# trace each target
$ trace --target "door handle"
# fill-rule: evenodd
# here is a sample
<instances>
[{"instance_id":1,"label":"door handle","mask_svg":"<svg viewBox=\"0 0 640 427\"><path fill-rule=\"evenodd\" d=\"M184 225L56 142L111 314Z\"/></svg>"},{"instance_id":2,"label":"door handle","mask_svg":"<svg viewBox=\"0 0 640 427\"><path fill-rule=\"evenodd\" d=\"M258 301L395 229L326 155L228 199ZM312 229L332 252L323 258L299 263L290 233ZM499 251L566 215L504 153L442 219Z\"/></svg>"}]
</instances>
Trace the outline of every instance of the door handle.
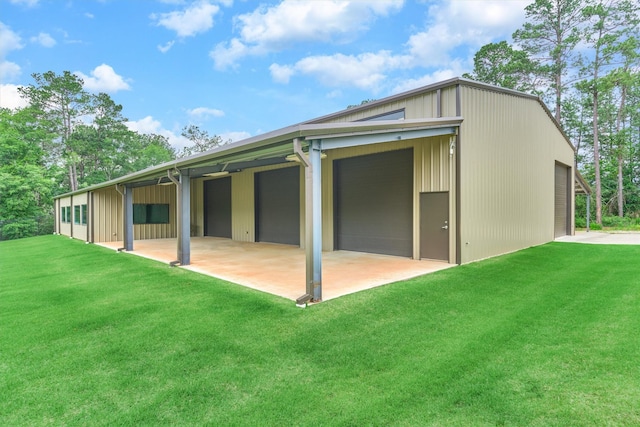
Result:
<instances>
[{"instance_id":1,"label":"door handle","mask_svg":"<svg viewBox=\"0 0 640 427\"><path fill-rule=\"evenodd\" d=\"M448 225L443 225L445 226L441 227L443 230L448 230Z\"/></svg>"}]
</instances>

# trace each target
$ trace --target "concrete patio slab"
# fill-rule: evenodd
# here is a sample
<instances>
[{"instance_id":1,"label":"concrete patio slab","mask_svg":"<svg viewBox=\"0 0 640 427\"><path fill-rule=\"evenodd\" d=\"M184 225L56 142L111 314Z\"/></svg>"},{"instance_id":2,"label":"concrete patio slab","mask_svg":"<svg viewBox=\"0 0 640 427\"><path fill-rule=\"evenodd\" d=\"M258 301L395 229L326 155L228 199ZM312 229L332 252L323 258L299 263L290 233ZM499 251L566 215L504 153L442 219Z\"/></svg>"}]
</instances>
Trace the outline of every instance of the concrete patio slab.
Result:
<instances>
[{"instance_id":1,"label":"concrete patio slab","mask_svg":"<svg viewBox=\"0 0 640 427\"><path fill-rule=\"evenodd\" d=\"M191 242L191 265L183 268L222 279L248 287L294 300L305 293L305 251L298 247L277 244L240 242L222 238L208 237L192 237ZM363 290L456 266L445 262L423 260L419 261L400 257L344 251L322 253L323 273L323 301L328 300ZM167 263L176 260L177 244L176 238L134 241L132 254ZM99 245L115 249L121 247L123 242L98 243Z\"/></svg>"}]
</instances>

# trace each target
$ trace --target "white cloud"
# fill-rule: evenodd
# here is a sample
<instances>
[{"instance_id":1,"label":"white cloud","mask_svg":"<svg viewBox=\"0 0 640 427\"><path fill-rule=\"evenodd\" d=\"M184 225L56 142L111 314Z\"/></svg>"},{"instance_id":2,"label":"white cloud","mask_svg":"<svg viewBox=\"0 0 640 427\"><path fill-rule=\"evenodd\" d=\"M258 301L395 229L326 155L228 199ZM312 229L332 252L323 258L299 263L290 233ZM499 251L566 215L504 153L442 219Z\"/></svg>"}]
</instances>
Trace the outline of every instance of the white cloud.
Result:
<instances>
[{"instance_id":1,"label":"white cloud","mask_svg":"<svg viewBox=\"0 0 640 427\"><path fill-rule=\"evenodd\" d=\"M84 80L84 88L91 91L113 93L122 90L129 90L131 89L128 83L122 77L115 73L114 69L110 65L103 64L98 66L91 72L91 77L79 72L74 73Z\"/></svg>"},{"instance_id":2,"label":"white cloud","mask_svg":"<svg viewBox=\"0 0 640 427\"><path fill-rule=\"evenodd\" d=\"M233 142L242 141L240 140L246 139L252 136L249 132L243 131L231 131L229 132L224 132L219 134L220 138L221 136L222 141L227 141L231 140Z\"/></svg>"},{"instance_id":3,"label":"white cloud","mask_svg":"<svg viewBox=\"0 0 640 427\"><path fill-rule=\"evenodd\" d=\"M366 53L358 55L346 55L340 54L312 56L303 59L291 66L272 64L270 68L274 80L281 83L287 83L290 77L296 74L313 75L324 84L331 87L348 86L354 86L362 89L378 91L388 72L394 70L407 67L410 58L404 55L394 55L388 51L381 51L376 53Z\"/></svg>"},{"instance_id":4,"label":"white cloud","mask_svg":"<svg viewBox=\"0 0 640 427\"><path fill-rule=\"evenodd\" d=\"M14 50L18 50L23 47L20 36L12 31L10 27L1 22L0 23L0 58L4 59L4 58L10 51Z\"/></svg>"},{"instance_id":5,"label":"white cloud","mask_svg":"<svg viewBox=\"0 0 640 427\"><path fill-rule=\"evenodd\" d=\"M307 57L299 60L293 64L272 64L270 68L272 79L279 83L288 83L292 77L297 74L314 76L322 83L330 87L351 86L373 91L380 91L390 73L394 71L421 68L432 71L423 77L413 80L405 80L397 86L409 89L436 81L460 75L471 68L472 60L471 56L482 46L498 38L509 38L512 32L524 22L524 8L531 0L514 0L510 1L490 0L488 1L453 1L434 4L428 8L428 17L424 25L424 30L416 32L409 36L403 50L398 52L384 51L365 53L357 55L345 55L340 53Z\"/></svg>"},{"instance_id":6,"label":"white cloud","mask_svg":"<svg viewBox=\"0 0 640 427\"><path fill-rule=\"evenodd\" d=\"M129 121L125 122L126 126L131 130L143 134L154 134L166 137L170 144L178 151L191 143L188 139L169 130L163 128L161 123L151 116L147 116L137 121Z\"/></svg>"},{"instance_id":7,"label":"white cloud","mask_svg":"<svg viewBox=\"0 0 640 427\"><path fill-rule=\"evenodd\" d=\"M56 41L50 34L41 32L37 36L31 37L30 42L40 44L41 46L49 48L54 46L56 45Z\"/></svg>"},{"instance_id":8,"label":"white cloud","mask_svg":"<svg viewBox=\"0 0 640 427\"><path fill-rule=\"evenodd\" d=\"M95 16L94 14L87 12L83 15L89 19L93 19Z\"/></svg>"},{"instance_id":9,"label":"white cloud","mask_svg":"<svg viewBox=\"0 0 640 427\"><path fill-rule=\"evenodd\" d=\"M0 84L0 108L4 108L13 109L26 107L29 103L19 95L18 88L22 86L11 84Z\"/></svg>"},{"instance_id":10,"label":"white cloud","mask_svg":"<svg viewBox=\"0 0 640 427\"><path fill-rule=\"evenodd\" d=\"M151 15L151 19L157 21L157 25L175 31L179 37L184 37L193 36L198 33L202 33L207 31L213 27L213 18L220 10L219 6L211 4L208 1L204 0L193 4L184 10Z\"/></svg>"},{"instance_id":11,"label":"white cloud","mask_svg":"<svg viewBox=\"0 0 640 427\"><path fill-rule=\"evenodd\" d=\"M224 70L230 67L234 67L236 65L236 61L252 52L252 49L237 39L232 39L225 47L225 43L219 43L208 55L214 60L215 68L219 70Z\"/></svg>"},{"instance_id":12,"label":"white cloud","mask_svg":"<svg viewBox=\"0 0 640 427\"><path fill-rule=\"evenodd\" d=\"M240 36L225 43L219 43L210 53L217 69L224 69L234 65L238 59L248 55L259 55L283 50L295 43L314 42L329 42L342 43L350 41L359 33L367 29L372 21L402 8L403 0L379 0L374 2L354 1L331 1L327 0L307 1L285 0L278 5L269 7L261 6L252 12L237 17L234 22L239 29Z\"/></svg>"},{"instance_id":13,"label":"white cloud","mask_svg":"<svg viewBox=\"0 0 640 427\"><path fill-rule=\"evenodd\" d=\"M524 8L529 4L531 0L489 0L487 1L454 1L434 5L429 8L429 15L430 19L426 24L426 29L411 36L406 45L417 66L440 66L448 64L451 60L451 51L461 46L468 46L474 51L498 37L509 38L512 32L522 24L525 14Z\"/></svg>"},{"instance_id":14,"label":"white cloud","mask_svg":"<svg viewBox=\"0 0 640 427\"><path fill-rule=\"evenodd\" d=\"M12 81L18 78L21 73L21 68L16 64L12 62L8 61L0 61L0 81Z\"/></svg>"},{"instance_id":15,"label":"white cloud","mask_svg":"<svg viewBox=\"0 0 640 427\"><path fill-rule=\"evenodd\" d=\"M460 61L455 61L450 64L451 67L440 69L415 79L405 79L403 80L393 88L392 93L399 93L407 91L434 83L461 76L466 70Z\"/></svg>"},{"instance_id":16,"label":"white cloud","mask_svg":"<svg viewBox=\"0 0 640 427\"><path fill-rule=\"evenodd\" d=\"M198 107L187 111L187 113L191 116L199 118L218 117L222 117L226 114L221 110L204 107Z\"/></svg>"},{"instance_id":17,"label":"white cloud","mask_svg":"<svg viewBox=\"0 0 640 427\"><path fill-rule=\"evenodd\" d=\"M273 80L279 83L288 83L292 75L296 73L294 67L289 66L286 65L282 66L277 64L273 64L269 67Z\"/></svg>"},{"instance_id":18,"label":"white cloud","mask_svg":"<svg viewBox=\"0 0 640 427\"><path fill-rule=\"evenodd\" d=\"M161 53L165 53L170 50L173 45L174 45L175 41L170 41L165 44L156 46Z\"/></svg>"},{"instance_id":19,"label":"white cloud","mask_svg":"<svg viewBox=\"0 0 640 427\"><path fill-rule=\"evenodd\" d=\"M12 31L10 27L1 22L0 23L0 81L5 82L14 80L21 74L21 67L15 63L6 60L6 56L13 50L20 50L23 46L20 36Z\"/></svg>"}]
</instances>

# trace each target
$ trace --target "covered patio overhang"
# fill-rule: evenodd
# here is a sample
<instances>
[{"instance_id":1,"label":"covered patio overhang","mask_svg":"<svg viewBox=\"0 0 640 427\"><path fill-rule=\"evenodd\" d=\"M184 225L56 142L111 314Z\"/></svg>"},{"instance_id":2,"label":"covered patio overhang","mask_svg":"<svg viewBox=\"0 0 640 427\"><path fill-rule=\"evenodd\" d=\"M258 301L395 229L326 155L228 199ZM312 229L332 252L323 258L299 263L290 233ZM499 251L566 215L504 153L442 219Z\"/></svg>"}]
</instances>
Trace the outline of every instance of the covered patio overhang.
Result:
<instances>
[{"instance_id":1,"label":"covered patio overhang","mask_svg":"<svg viewBox=\"0 0 640 427\"><path fill-rule=\"evenodd\" d=\"M170 263L188 267L191 263L190 208L190 181L195 178L226 175L246 169L297 161L305 167L305 267L306 273L304 293L297 299L297 303L322 300L322 211L321 160L323 152L336 149L447 135L455 139L463 117L446 117L440 118L318 124L299 124L221 147L208 152L170 162L126 176L112 182L123 196L124 251L134 251L133 230L133 188L152 185L175 185L177 190L177 258Z\"/></svg>"}]
</instances>

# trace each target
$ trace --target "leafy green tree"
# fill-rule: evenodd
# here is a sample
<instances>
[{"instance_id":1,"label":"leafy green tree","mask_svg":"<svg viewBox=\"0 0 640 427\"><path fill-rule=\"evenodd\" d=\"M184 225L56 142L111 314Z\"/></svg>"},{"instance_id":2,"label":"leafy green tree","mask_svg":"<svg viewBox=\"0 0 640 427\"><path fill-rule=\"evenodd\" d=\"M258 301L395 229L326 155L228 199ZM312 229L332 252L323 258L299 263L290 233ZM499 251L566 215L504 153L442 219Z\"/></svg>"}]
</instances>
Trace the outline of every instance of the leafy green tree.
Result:
<instances>
[{"instance_id":1,"label":"leafy green tree","mask_svg":"<svg viewBox=\"0 0 640 427\"><path fill-rule=\"evenodd\" d=\"M18 89L22 97L28 101L31 107L40 112L39 119L56 137L47 149L50 155L49 161L54 162L62 159L68 169L69 188L73 191L78 190L77 155L73 152L70 142L74 127L81 123L81 118L93 112L93 99L89 93L83 89L83 80L69 71L64 71L62 75L58 75L51 71L43 73L36 73L32 74L35 83Z\"/></svg>"},{"instance_id":2,"label":"leafy green tree","mask_svg":"<svg viewBox=\"0 0 640 427\"><path fill-rule=\"evenodd\" d=\"M584 38L590 50L591 55L582 59L582 73L587 77L577 85L578 89L590 95L592 109L593 159L594 169L596 212L596 222L602 225L602 187L599 113L601 108L600 103L600 97L611 88L611 79L603 78L615 65L624 49L624 42L637 34L639 7L637 3L626 0L609 0L600 2L585 7L582 12L588 23L584 29Z\"/></svg>"},{"instance_id":3,"label":"leafy green tree","mask_svg":"<svg viewBox=\"0 0 640 427\"><path fill-rule=\"evenodd\" d=\"M81 187L94 184L120 176L126 168L123 167L127 160L128 153L124 144L127 140L126 136L130 132L125 125L127 119L122 116L122 106L115 103L106 93L100 93L94 97L93 104L94 109L91 124L80 124L73 129L69 145L72 153L76 155L76 160L79 186Z\"/></svg>"},{"instance_id":4,"label":"leafy green tree","mask_svg":"<svg viewBox=\"0 0 640 427\"><path fill-rule=\"evenodd\" d=\"M201 130L197 125L190 125L184 127L182 130L181 135L191 141L193 145L184 147L182 151L180 152L179 157L186 157L195 154L211 150L229 142L230 141L223 141L221 137L217 135L209 135L208 131Z\"/></svg>"},{"instance_id":5,"label":"leafy green tree","mask_svg":"<svg viewBox=\"0 0 640 427\"><path fill-rule=\"evenodd\" d=\"M41 144L48 144L50 137L45 130L38 126L32 109L19 110L15 113L7 109L0 109L0 233L4 239L26 237L34 234L37 226L36 218L51 213L52 197L55 190L55 181L45 163L45 154Z\"/></svg>"},{"instance_id":6,"label":"leafy green tree","mask_svg":"<svg viewBox=\"0 0 640 427\"><path fill-rule=\"evenodd\" d=\"M513 34L514 41L520 44L524 50L543 65L538 70L543 77L549 81L553 93L555 117L557 121L561 123L561 105L567 84L565 79L575 58L575 49L580 39L580 29L584 19L582 12L584 5L584 0L536 0L525 8L527 20L522 27Z\"/></svg>"},{"instance_id":7,"label":"leafy green tree","mask_svg":"<svg viewBox=\"0 0 640 427\"><path fill-rule=\"evenodd\" d=\"M176 153L174 149L170 144L166 137L154 134L140 134L133 132L128 135L127 150L130 154L128 160L126 173L128 173L144 169L148 167L164 163L176 159Z\"/></svg>"},{"instance_id":8,"label":"leafy green tree","mask_svg":"<svg viewBox=\"0 0 640 427\"><path fill-rule=\"evenodd\" d=\"M537 77L539 66L535 61L531 60L527 52L515 49L505 41L495 43L491 43L484 46L474 55L474 69L472 73L464 73L463 77L507 88L526 92L535 93L539 84Z\"/></svg>"}]
</instances>

